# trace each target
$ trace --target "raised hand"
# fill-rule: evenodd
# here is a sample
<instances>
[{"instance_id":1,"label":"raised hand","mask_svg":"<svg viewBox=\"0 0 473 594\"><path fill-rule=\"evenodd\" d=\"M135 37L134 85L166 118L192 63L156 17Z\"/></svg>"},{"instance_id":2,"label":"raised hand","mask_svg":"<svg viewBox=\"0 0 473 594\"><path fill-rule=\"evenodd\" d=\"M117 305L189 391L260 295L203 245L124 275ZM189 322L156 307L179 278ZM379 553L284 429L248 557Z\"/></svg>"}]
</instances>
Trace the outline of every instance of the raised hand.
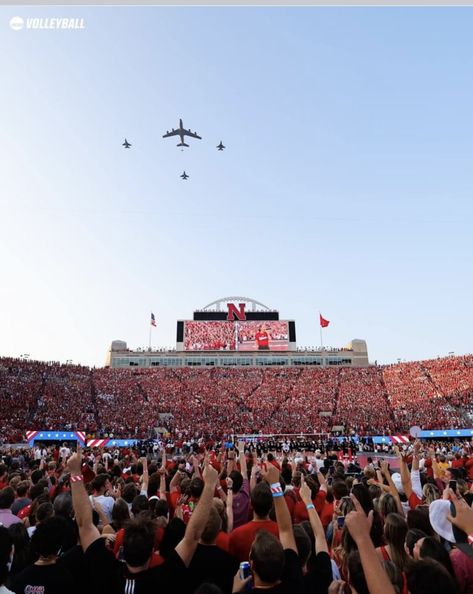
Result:
<instances>
[{"instance_id":1,"label":"raised hand","mask_svg":"<svg viewBox=\"0 0 473 594\"><path fill-rule=\"evenodd\" d=\"M82 459L82 448L78 444L76 452L72 454L67 462L67 468L71 475L81 475Z\"/></svg>"},{"instance_id":2,"label":"raised hand","mask_svg":"<svg viewBox=\"0 0 473 594\"><path fill-rule=\"evenodd\" d=\"M216 469L210 464L209 464L207 460L204 467L203 476L204 483L215 486L218 480L218 473Z\"/></svg>"},{"instance_id":3,"label":"raised hand","mask_svg":"<svg viewBox=\"0 0 473 594\"><path fill-rule=\"evenodd\" d=\"M246 589L248 583L252 579L251 575L244 579L243 580L240 576L240 570L238 570L234 577L233 584L232 592L238 592L242 591Z\"/></svg>"},{"instance_id":4,"label":"raised hand","mask_svg":"<svg viewBox=\"0 0 473 594\"><path fill-rule=\"evenodd\" d=\"M345 518L345 525L353 539L358 543L361 540L366 539L370 539L370 533L373 520L373 513L372 509L367 517L358 499L352 494L350 495L356 510L348 513Z\"/></svg>"},{"instance_id":5,"label":"raised hand","mask_svg":"<svg viewBox=\"0 0 473 594\"><path fill-rule=\"evenodd\" d=\"M302 500L306 505L311 503L311 491L305 480L303 474L301 477L301 487L299 493Z\"/></svg>"},{"instance_id":6,"label":"raised hand","mask_svg":"<svg viewBox=\"0 0 473 594\"><path fill-rule=\"evenodd\" d=\"M473 510L466 502L463 498L459 498L452 489L446 489L450 499L454 504L456 512L456 516L454 518L450 513L447 517L450 522L462 530L468 535L473 534Z\"/></svg>"},{"instance_id":7,"label":"raised hand","mask_svg":"<svg viewBox=\"0 0 473 594\"><path fill-rule=\"evenodd\" d=\"M386 474L389 473L389 465L387 461L383 460L380 465L382 474Z\"/></svg>"},{"instance_id":8,"label":"raised hand","mask_svg":"<svg viewBox=\"0 0 473 594\"><path fill-rule=\"evenodd\" d=\"M267 470L266 473L263 473L264 478L270 485L279 482L279 470L272 464L270 462L267 466Z\"/></svg>"},{"instance_id":9,"label":"raised hand","mask_svg":"<svg viewBox=\"0 0 473 594\"><path fill-rule=\"evenodd\" d=\"M413 448L414 455L418 456L422 448L422 444L420 440L416 439Z\"/></svg>"}]
</instances>

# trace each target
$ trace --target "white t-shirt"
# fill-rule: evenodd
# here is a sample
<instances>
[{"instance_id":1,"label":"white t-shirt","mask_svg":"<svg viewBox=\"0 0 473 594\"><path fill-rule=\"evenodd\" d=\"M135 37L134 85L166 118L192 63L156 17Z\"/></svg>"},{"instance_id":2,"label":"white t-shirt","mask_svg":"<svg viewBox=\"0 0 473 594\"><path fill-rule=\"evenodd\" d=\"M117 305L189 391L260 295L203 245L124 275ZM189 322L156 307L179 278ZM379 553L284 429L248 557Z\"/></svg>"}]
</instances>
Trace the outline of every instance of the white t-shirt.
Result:
<instances>
[{"instance_id":1,"label":"white t-shirt","mask_svg":"<svg viewBox=\"0 0 473 594\"><path fill-rule=\"evenodd\" d=\"M69 457L71 452L69 448L65 447L61 447L59 452L62 459L67 458Z\"/></svg>"},{"instance_id":2,"label":"white t-shirt","mask_svg":"<svg viewBox=\"0 0 473 594\"><path fill-rule=\"evenodd\" d=\"M0 594L14 594L14 592L13 592L4 586L2 586L4 585L0 586Z\"/></svg>"},{"instance_id":3,"label":"white t-shirt","mask_svg":"<svg viewBox=\"0 0 473 594\"><path fill-rule=\"evenodd\" d=\"M94 501L98 501L102 508L104 513L107 517L108 521L111 522L112 520L112 512L114 505L115 501L113 497L101 495L96 497L90 495L92 506Z\"/></svg>"}]
</instances>

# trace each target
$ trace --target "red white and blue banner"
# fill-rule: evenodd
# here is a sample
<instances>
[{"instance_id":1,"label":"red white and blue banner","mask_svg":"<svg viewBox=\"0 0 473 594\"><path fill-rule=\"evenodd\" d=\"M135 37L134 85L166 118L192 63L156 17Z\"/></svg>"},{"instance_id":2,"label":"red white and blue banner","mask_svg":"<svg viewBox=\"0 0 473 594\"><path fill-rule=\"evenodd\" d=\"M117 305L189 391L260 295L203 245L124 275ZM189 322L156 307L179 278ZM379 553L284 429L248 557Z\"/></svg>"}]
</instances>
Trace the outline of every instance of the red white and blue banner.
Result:
<instances>
[{"instance_id":1,"label":"red white and blue banner","mask_svg":"<svg viewBox=\"0 0 473 594\"><path fill-rule=\"evenodd\" d=\"M26 431L26 438L30 447L33 446L35 441L39 441L43 442L50 441L78 441L83 446L85 446L86 440L86 436L85 432L79 431L57 431L41 430L39 431Z\"/></svg>"},{"instance_id":2,"label":"red white and blue banner","mask_svg":"<svg viewBox=\"0 0 473 594\"><path fill-rule=\"evenodd\" d=\"M374 444L390 444L401 445L410 443L410 437L406 435L391 435L389 436L373 436L372 439Z\"/></svg>"},{"instance_id":3,"label":"red white and blue banner","mask_svg":"<svg viewBox=\"0 0 473 594\"><path fill-rule=\"evenodd\" d=\"M108 438L106 439L89 439L87 442L87 447L109 448L122 447L127 447L134 446L138 440L134 439L112 439Z\"/></svg>"},{"instance_id":4,"label":"red white and blue banner","mask_svg":"<svg viewBox=\"0 0 473 594\"><path fill-rule=\"evenodd\" d=\"M455 429L445 430L420 430L418 437L422 439L457 438L473 438L473 429ZM396 444L401 445L410 443L412 439L407 435L391 435L389 436L373 436L372 439L374 444Z\"/></svg>"}]
</instances>

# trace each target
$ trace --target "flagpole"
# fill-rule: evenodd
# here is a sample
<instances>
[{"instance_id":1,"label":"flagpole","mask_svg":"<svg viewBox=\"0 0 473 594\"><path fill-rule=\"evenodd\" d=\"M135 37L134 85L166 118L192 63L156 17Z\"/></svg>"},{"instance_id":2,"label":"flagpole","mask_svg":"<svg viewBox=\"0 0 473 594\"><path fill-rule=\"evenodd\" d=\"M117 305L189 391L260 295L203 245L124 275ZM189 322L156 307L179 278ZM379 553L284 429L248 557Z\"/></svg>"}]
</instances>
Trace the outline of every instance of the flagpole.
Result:
<instances>
[{"instance_id":1,"label":"flagpole","mask_svg":"<svg viewBox=\"0 0 473 594\"><path fill-rule=\"evenodd\" d=\"M150 321L149 334L149 351L151 351L151 337L152 325Z\"/></svg>"},{"instance_id":2,"label":"flagpole","mask_svg":"<svg viewBox=\"0 0 473 594\"><path fill-rule=\"evenodd\" d=\"M321 347L323 347L322 330L322 325L320 319L320 317L321 315L319 310L319 318L320 334L320 343Z\"/></svg>"}]
</instances>

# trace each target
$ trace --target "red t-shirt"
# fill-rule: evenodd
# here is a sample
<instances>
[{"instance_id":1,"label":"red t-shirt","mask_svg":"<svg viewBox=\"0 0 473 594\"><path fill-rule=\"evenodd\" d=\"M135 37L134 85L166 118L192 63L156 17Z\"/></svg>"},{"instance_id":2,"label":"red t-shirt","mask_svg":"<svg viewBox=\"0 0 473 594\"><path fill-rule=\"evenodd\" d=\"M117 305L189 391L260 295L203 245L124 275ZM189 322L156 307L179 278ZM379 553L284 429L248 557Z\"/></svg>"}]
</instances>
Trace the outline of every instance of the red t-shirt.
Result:
<instances>
[{"instance_id":1,"label":"red t-shirt","mask_svg":"<svg viewBox=\"0 0 473 594\"><path fill-rule=\"evenodd\" d=\"M422 501L413 491L409 497L408 502L411 509L415 509L418 506L422 504Z\"/></svg>"},{"instance_id":2,"label":"red t-shirt","mask_svg":"<svg viewBox=\"0 0 473 594\"><path fill-rule=\"evenodd\" d=\"M178 491L173 491L175 492L167 493L166 495L169 507L170 517L173 517L176 509L177 502L181 496L181 493Z\"/></svg>"},{"instance_id":3,"label":"red t-shirt","mask_svg":"<svg viewBox=\"0 0 473 594\"><path fill-rule=\"evenodd\" d=\"M251 548L253 542L256 534L260 530L265 530L279 538L279 532L277 523L270 520L253 520L237 528L230 533L229 546L229 553L238 559L239 562L248 561Z\"/></svg>"},{"instance_id":4,"label":"red t-shirt","mask_svg":"<svg viewBox=\"0 0 473 594\"><path fill-rule=\"evenodd\" d=\"M433 474L432 461L429 457L425 461L424 466L426 473L429 478L433 478Z\"/></svg>"},{"instance_id":5,"label":"red t-shirt","mask_svg":"<svg viewBox=\"0 0 473 594\"><path fill-rule=\"evenodd\" d=\"M296 495L295 489L285 490L284 497L291 516L291 519L293 519L294 513L294 509L296 504L299 499L297 493Z\"/></svg>"},{"instance_id":6,"label":"red t-shirt","mask_svg":"<svg viewBox=\"0 0 473 594\"><path fill-rule=\"evenodd\" d=\"M220 531L217 537L215 542L216 546L223 550L227 552L229 552L229 545L230 535L224 531Z\"/></svg>"},{"instance_id":7,"label":"red t-shirt","mask_svg":"<svg viewBox=\"0 0 473 594\"><path fill-rule=\"evenodd\" d=\"M334 502L329 503L326 501L321 512L320 517L324 529L326 529L332 520L334 511Z\"/></svg>"},{"instance_id":8,"label":"red t-shirt","mask_svg":"<svg viewBox=\"0 0 473 594\"><path fill-rule=\"evenodd\" d=\"M465 463L465 468L467 471L467 473L468 479L473 480L473 457L470 457Z\"/></svg>"},{"instance_id":9,"label":"red t-shirt","mask_svg":"<svg viewBox=\"0 0 473 594\"><path fill-rule=\"evenodd\" d=\"M305 505L302 500L295 503L293 518L294 516L294 523L297 524L310 519ZM326 495L325 491L319 491L316 496L312 501L319 516L320 516L324 507L325 503Z\"/></svg>"},{"instance_id":10,"label":"red t-shirt","mask_svg":"<svg viewBox=\"0 0 473 594\"><path fill-rule=\"evenodd\" d=\"M257 332L255 336L255 339L257 343L258 347L265 347L269 346L269 337L267 333L268 332Z\"/></svg>"},{"instance_id":11,"label":"red t-shirt","mask_svg":"<svg viewBox=\"0 0 473 594\"><path fill-rule=\"evenodd\" d=\"M124 536L126 531L122 528L116 533L116 537L113 548L113 552L117 558L120 548L123 544ZM165 530L161 527L156 527L154 547L155 551L159 549L161 543L164 537ZM160 565L163 561L158 562L157 564L155 559L155 564Z\"/></svg>"}]
</instances>

